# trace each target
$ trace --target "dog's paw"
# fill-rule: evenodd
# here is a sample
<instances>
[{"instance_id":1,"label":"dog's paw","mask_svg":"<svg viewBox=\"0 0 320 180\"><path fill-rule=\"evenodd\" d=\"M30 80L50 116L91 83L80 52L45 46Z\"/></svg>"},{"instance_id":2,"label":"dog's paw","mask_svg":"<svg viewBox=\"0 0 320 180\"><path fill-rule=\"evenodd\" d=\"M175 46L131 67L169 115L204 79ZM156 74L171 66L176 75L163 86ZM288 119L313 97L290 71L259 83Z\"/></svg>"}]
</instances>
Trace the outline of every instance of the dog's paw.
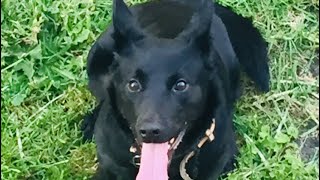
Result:
<instances>
[{"instance_id":1,"label":"dog's paw","mask_svg":"<svg viewBox=\"0 0 320 180\"><path fill-rule=\"evenodd\" d=\"M83 142L90 142L93 138L95 123L97 120L98 116L102 103L101 103L96 107L95 107L93 111L88 113L89 114L85 115L84 119L81 125L81 129L83 136Z\"/></svg>"},{"instance_id":2,"label":"dog's paw","mask_svg":"<svg viewBox=\"0 0 320 180\"><path fill-rule=\"evenodd\" d=\"M81 130L83 135L83 142L89 142L91 141L93 137L94 131L95 120L93 115L94 114L90 113L85 116L81 126Z\"/></svg>"}]
</instances>

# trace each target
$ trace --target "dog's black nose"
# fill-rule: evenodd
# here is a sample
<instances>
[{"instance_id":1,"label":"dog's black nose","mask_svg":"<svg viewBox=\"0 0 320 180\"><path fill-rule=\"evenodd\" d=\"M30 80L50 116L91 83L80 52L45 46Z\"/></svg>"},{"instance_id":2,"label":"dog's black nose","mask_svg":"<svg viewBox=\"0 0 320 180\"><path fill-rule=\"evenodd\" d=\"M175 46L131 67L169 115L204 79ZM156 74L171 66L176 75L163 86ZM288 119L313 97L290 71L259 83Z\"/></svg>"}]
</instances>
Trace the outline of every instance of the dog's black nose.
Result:
<instances>
[{"instance_id":1,"label":"dog's black nose","mask_svg":"<svg viewBox=\"0 0 320 180\"><path fill-rule=\"evenodd\" d=\"M145 125L140 128L139 132L143 140L144 141L148 142L152 142L158 139L161 134L161 129L158 127L150 125Z\"/></svg>"}]
</instances>

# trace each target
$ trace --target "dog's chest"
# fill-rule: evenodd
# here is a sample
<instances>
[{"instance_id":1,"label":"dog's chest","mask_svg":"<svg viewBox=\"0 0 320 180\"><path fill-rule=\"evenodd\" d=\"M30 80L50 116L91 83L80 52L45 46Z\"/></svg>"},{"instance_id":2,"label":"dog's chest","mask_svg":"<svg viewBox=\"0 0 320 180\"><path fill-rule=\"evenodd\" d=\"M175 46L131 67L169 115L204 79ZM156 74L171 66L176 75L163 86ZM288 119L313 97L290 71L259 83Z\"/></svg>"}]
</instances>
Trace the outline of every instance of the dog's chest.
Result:
<instances>
[{"instance_id":1,"label":"dog's chest","mask_svg":"<svg viewBox=\"0 0 320 180\"><path fill-rule=\"evenodd\" d=\"M171 163L170 164L168 171L169 176L169 180L183 180L183 179L180 174L180 165L183 160L183 157L181 157L179 158L173 159ZM185 170L192 179L196 179L197 175L197 162L196 158L191 158L186 165Z\"/></svg>"}]
</instances>

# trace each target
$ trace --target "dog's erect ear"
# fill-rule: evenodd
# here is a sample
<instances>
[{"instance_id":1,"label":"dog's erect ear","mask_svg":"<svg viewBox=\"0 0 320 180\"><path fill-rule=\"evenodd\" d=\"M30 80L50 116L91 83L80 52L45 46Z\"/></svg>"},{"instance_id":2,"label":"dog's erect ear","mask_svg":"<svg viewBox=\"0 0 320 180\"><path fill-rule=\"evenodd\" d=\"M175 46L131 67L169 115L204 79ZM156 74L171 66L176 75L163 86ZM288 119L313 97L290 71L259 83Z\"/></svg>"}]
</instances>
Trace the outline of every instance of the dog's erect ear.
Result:
<instances>
[{"instance_id":1,"label":"dog's erect ear","mask_svg":"<svg viewBox=\"0 0 320 180\"><path fill-rule=\"evenodd\" d=\"M114 32L113 37L115 41L115 45L116 50L123 48L123 46L142 39L144 38L144 34L142 30L139 27L136 21L136 20L127 6L123 0L113 0L113 20Z\"/></svg>"},{"instance_id":2,"label":"dog's erect ear","mask_svg":"<svg viewBox=\"0 0 320 180\"><path fill-rule=\"evenodd\" d=\"M121 50L124 46L128 45L132 42L142 39L145 35L143 33L136 24L136 22L130 11L126 5L122 0L113 0L113 26L109 27L107 31L102 34L96 41L89 52L87 64L87 71L89 79L89 88L92 94L100 101L108 97L107 87L108 89L110 82L112 78L112 74L111 70L115 69L116 63L114 58L114 54Z\"/></svg>"},{"instance_id":3,"label":"dog's erect ear","mask_svg":"<svg viewBox=\"0 0 320 180\"><path fill-rule=\"evenodd\" d=\"M110 28L100 36L96 41L90 50L87 60L87 71L89 79L89 88L91 92L99 101L104 99L107 95L107 89L109 85L111 79L112 73L110 72L112 69L114 63L115 65L114 58L114 41L111 35L113 34L113 30L114 29Z\"/></svg>"},{"instance_id":4,"label":"dog's erect ear","mask_svg":"<svg viewBox=\"0 0 320 180\"><path fill-rule=\"evenodd\" d=\"M211 17L214 11L214 7L211 1L209 0L200 0L198 1L184 1L184 4L188 5L194 9L194 13L190 21L188 26L178 35L176 39L179 39L185 41L188 46L194 46L194 45L199 47L207 52L209 43L209 38L208 40L210 26L211 22Z\"/></svg>"},{"instance_id":5,"label":"dog's erect ear","mask_svg":"<svg viewBox=\"0 0 320 180\"><path fill-rule=\"evenodd\" d=\"M221 61L222 62L218 62L220 64L223 66L223 69L230 83L228 85L232 92L233 92L237 93L235 94L230 95L231 99L234 100L239 96L239 85L240 69L239 62L231 43L225 26L224 25L222 21L217 15L213 14L211 23L210 32L210 50L211 56L209 59L209 63L214 64L216 64L217 62L214 62L217 58L213 56L218 56Z\"/></svg>"}]
</instances>

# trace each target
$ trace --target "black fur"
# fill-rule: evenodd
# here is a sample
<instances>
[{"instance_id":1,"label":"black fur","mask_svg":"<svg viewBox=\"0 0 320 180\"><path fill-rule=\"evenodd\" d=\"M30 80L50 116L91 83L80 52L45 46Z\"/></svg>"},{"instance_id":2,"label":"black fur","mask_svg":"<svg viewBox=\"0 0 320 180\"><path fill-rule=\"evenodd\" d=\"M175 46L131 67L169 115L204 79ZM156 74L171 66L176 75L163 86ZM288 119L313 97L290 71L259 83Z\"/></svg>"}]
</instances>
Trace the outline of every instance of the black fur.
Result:
<instances>
[{"instance_id":1,"label":"black fur","mask_svg":"<svg viewBox=\"0 0 320 180\"><path fill-rule=\"evenodd\" d=\"M113 19L113 25L102 34L94 44L89 54L87 67L89 78L89 88L99 101L99 106L85 118L83 129L85 140L92 139L93 128L97 146L99 166L95 179L135 179L138 170L131 162L133 154L129 152L129 148L135 141L159 143L167 141L178 134L181 130L186 129L186 133L181 144L175 152L169 170L170 179L179 180L179 164L186 153L195 149L196 144L210 124L213 117L216 121L215 140L211 143L205 145L188 164L187 171L194 179L216 179L223 173L233 169L237 152L234 130L232 120L234 103L239 96L240 83L239 79L240 64L248 75L256 84L261 91L269 91L269 71L267 61L267 46L257 29L253 27L251 21L236 14L229 9L213 3L209 0L190 1L178 0L170 0L154 1L134 6L129 10L121 0L114 0ZM138 92L128 91L128 84L133 79L139 83L141 88ZM187 84L185 91L177 91L175 86L182 78ZM157 134L143 136L142 130L157 130Z\"/></svg>"}]
</instances>

